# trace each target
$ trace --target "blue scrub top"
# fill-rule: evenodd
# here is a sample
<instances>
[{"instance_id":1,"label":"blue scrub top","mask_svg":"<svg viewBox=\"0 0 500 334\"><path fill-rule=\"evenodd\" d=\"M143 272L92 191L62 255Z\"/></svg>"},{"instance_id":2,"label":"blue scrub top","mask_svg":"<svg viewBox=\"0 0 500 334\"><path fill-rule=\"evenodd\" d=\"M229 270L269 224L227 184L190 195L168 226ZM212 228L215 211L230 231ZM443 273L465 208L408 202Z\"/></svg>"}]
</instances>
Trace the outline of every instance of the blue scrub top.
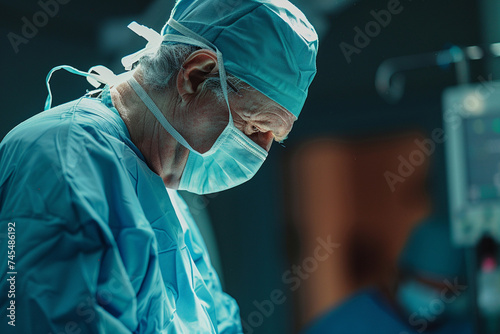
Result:
<instances>
[{"instance_id":1,"label":"blue scrub top","mask_svg":"<svg viewBox=\"0 0 500 334\"><path fill-rule=\"evenodd\" d=\"M0 144L0 248L4 255L0 263L0 272L3 278L0 283L0 333L198 333L242 333L238 306L232 298L223 292L217 275L210 263L206 247L185 203L176 192L166 189L161 178L148 168L141 153L132 143L126 126L111 102L109 89L105 88L100 98L84 97L38 114L13 129ZM15 270L14 298L9 298L7 292L13 287L4 276ZM15 227L15 248L8 249L8 226ZM15 327L8 325L9 304L15 302ZM7 250L15 249L14 267L8 268Z\"/></svg>"}]
</instances>

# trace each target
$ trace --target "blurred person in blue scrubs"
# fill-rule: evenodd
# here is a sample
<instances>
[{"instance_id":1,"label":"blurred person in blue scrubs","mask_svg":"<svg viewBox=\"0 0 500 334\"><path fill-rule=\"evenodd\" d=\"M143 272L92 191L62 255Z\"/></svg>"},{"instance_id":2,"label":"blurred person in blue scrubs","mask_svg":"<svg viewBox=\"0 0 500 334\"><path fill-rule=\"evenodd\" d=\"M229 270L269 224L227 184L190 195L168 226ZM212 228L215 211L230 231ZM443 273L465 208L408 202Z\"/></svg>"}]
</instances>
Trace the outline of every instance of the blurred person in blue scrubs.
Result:
<instances>
[{"instance_id":1,"label":"blurred person in blue scrubs","mask_svg":"<svg viewBox=\"0 0 500 334\"><path fill-rule=\"evenodd\" d=\"M179 0L160 34L134 23L129 27L149 41L146 48L122 59L128 72L117 76L101 65L85 73L68 66L57 67L48 74L60 68L85 76L95 85L104 87L88 93L80 99L52 108L50 88L45 111L27 120L12 130L0 144L0 228L8 237L1 240L1 249L9 251L9 262L2 260L0 267L3 277L0 284L0 333L242 333L237 303L222 291L218 277L210 262L206 247L186 205L175 190L180 189L199 194L213 193L234 187L250 179L263 163L273 142L285 139L302 109L309 86L316 72L317 34L303 14L287 1Z\"/></svg>"},{"instance_id":2,"label":"blurred person in blue scrubs","mask_svg":"<svg viewBox=\"0 0 500 334\"><path fill-rule=\"evenodd\" d=\"M412 233L400 257L398 266L401 273L395 290L390 297L378 287L372 286L361 289L340 304L332 308L316 319L303 330L300 334L321 334L325 333L348 334L352 333L361 334L473 334L473 305L470 288L465 282L465 266L463 253L452 244L448 224L441 217L435 216L428 218L419 224Z\"/></svg>"}]
</instances>

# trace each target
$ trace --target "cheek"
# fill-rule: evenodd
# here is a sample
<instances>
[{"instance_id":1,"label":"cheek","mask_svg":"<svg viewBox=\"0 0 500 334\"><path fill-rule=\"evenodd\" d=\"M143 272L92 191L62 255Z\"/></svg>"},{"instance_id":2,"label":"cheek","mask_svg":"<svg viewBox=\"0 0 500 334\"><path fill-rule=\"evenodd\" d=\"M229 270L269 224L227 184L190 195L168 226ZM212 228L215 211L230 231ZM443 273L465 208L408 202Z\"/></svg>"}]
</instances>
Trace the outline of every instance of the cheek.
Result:
<instances>
[{"instance_id":1,"label":"cheek","mask_svg":"<svg viewBox=\"0 0 500 334\"><path fill-rule=\"evenodd\" d=\"M212 99L208 99L205 103L203 112L199 115L200 121L204 124L206 128L211 129L216 132L222 132L229 120L229 113L226 104L216 102Z\"/></svg>"},{"instance_id":2,"label":"cheek","mask_svg":"<svg viewBox=\"0 0 500 334\"><path fill-rule=\"evenodd\" d=\"M189 133L191 142L193 146L198 152L203 153L210 149L227 125L229 119L229 115L227 109L220 106L212 101L207 101L205 106L202 106L190 115L190 122L187 123L191 125L191 127L185 131Z\"/></svg>"},{"instance_id":3,"label":"cheek","mask_svg":"<svg viewBox=\"0 0 500 334\"><path fill-rule=\"evenodd\" d=\"M229 120L229 116L227 115L223 115L223 114L219 112L219 113L212 116L207 117L204 121L204 132L209 135L208 136L208 137L213 139L214 142L224 130L225 129L227 125Z\"/></svg>"}]
</instances>

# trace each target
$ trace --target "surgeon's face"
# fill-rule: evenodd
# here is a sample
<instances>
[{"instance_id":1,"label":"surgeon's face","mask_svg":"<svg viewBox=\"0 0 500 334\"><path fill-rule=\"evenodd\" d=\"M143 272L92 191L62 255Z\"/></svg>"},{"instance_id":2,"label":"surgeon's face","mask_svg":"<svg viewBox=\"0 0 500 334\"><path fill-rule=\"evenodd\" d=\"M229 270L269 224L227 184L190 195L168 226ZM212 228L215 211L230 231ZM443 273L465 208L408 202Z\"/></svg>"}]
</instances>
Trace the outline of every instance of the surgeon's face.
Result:
<instances>
[{"instance_id":1,"label":"surgeon's face","mask_svg":"<svg viewBox=\"0 0 500 334\"><path fill-rule=\"evenodd\" d=\"M203 83L209 77L217 76L217 57L211 50L198 50L191 54L185 62L177 77L177 88L181 101L179 105L180 111L176 114L181 119L182 134L196 151L203 153L209 150L227 125L229 120L229 113L225 100L221 101L211 92L203 89ZM244 83L238 94L229 90L229 102L235 126L252 140L268 152L273 141L281 141L285 139L292 128L295 116L263 94Z\"/></svg>"},{"instance_id":2,"label":"surgeon's face","mask_svg":"<svg viewBox=\"0 0 500 334\"><path fill-rule=\"evenodd\" d=\"M239 91L240 95L229 93L229 101L235 127L244 133L254 142L267 151L269 151L273 141L281 142L285 139L292 128L295 118L291 113L261 93L255 90L243 89ZM192 119L190 127L191 138L191 142L195 149L201 153L208 151L227 125L229 120L229 115L227 106L225 101L219 101L211 94L207 94L207 96L198 100L193 109L196 109L196 115Z\"/></svg>"}]
</instances>

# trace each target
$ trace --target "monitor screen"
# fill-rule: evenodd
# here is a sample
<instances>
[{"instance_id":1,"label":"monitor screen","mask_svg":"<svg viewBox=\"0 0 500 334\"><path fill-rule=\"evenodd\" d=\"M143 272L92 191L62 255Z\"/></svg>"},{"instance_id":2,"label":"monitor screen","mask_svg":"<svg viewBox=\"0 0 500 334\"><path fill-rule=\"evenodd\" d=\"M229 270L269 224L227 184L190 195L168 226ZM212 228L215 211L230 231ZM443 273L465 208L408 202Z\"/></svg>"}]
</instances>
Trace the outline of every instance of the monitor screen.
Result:
<instances>
[{"instance_id":1,"label":"monitor screen","mask_svg":"<svg viewBox=\"0 0 500 334\"><path fill-rule=\"evenodd\" d=\"M500 115L491 116L487 116L464 119L465 141L467 147L465 148L468 174L468 197L471 202L479 202L500 199Z\"/></svg>"}]
</instances>

